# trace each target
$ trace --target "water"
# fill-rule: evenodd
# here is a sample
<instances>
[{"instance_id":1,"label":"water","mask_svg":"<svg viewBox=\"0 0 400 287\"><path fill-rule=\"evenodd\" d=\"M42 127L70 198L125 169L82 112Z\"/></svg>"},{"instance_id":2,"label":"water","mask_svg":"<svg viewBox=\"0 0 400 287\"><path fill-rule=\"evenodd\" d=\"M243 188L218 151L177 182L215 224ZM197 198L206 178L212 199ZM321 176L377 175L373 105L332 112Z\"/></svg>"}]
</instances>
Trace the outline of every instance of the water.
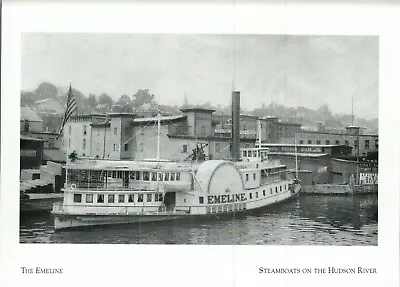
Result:
<instances>
[{"instance_id":1,"label":"water","mask_svg":"<svg viewBox=\"0 0 400 287\"><path fill-rule=\"evenodd\" d=\"M378 237L378 195L338 196L323 196L301 195L286 202L258 210L249 214L231 216L220 218L196 218L165 222L134 224L100 227L91 227L83 229L59 231L54 232L53 225L53 217L49 214L42 214L21 216L20 225L20 243L83 243L90 244L94 243L119 244L200 244L211 245L215 244L234 245L252 245L256 244L267 245L377 245Z\"/></svg>"}]
</instances>

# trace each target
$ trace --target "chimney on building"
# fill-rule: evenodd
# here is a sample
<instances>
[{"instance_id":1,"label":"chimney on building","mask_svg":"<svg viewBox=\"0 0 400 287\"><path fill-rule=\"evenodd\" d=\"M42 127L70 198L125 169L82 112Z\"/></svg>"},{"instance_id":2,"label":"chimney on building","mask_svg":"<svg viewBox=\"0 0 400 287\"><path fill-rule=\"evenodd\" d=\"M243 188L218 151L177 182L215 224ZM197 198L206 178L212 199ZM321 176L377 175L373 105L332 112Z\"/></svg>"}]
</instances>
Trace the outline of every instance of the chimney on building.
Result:
<instances>
[{"instance_id":1,"label":"chimney on building","mask_svg":"<svg viewBox=\"0 0 400 287\"><path fill-rule=\"evenodd\" d=\"M232 157L233 161L239 161L240 155L240 126L239 128L240 122L240 92L238 91L233 91L232 94L232 138L231 149Z\"/></svg>"}]
</instances>

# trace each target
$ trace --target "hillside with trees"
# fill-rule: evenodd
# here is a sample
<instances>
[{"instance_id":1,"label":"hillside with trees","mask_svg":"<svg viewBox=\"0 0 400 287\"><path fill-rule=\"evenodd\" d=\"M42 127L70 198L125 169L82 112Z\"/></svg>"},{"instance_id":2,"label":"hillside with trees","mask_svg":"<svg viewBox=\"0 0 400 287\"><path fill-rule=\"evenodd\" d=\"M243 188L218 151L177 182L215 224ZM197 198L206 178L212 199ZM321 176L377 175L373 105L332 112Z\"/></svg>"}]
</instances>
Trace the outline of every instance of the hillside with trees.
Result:
<instances>
[{"instance_id":1,"label":"hillside with trees","mask_svg":"<svg viewBox=\"0 0 400 287\"><path fill-rule=\"evenodd\" d=\"M184 107L193 107L188 101L186 96L181 106L176 106L162 105L157 103L155 95L151 93L149 89L140 89L131 95L123 94L115 101L107 93L103 93L96 95L91 93L86 96L78 89L72 87L72 91L77 103L77 114L99 113L110 112L130 112L134 113L155 112L160 111L164 114L172 114L179 113L179 110ZM272 102L267 106L263 105L259 108L249 111L241 111L244 113L251 114L259 117L272 116L277 116L283 121L299 122L304 126L316 126L317 122L323 122L326 128L331 129L342 129L346 126L352 124L352 115L348 114L334 114L327 105L322 105L319 109L315 110L300 106L295 108L282 105ZM61 88L47 82L43 82L33 91L21 91L21 105L26 105L31 106L37 101L51 98L56 99L65 107L68 95L68 88ZM355 117L353 123L367 128L367 132L378 133L378 119L373 119L369 120L361 118ZM213 106L209 101L198 107L215 109L216 113L231 114L230 106Z\"/></svg>"}]
</instances>

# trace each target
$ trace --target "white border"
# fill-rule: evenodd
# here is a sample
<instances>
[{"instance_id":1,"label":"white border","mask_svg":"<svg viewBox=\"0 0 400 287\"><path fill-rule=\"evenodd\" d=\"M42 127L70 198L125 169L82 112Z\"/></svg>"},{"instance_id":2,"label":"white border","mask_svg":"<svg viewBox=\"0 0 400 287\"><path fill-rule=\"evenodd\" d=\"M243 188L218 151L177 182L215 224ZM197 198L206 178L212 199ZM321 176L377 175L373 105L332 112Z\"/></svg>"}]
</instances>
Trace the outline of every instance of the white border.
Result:
<instances>
[{"instance_id":1,"label":"white border","mask_svg":"<svg viewBox=\"0 0 400 287\"><path fill-rule=\"evenodd\" d=\"M399 164L400 160L398 128L399 102L399 56L400 46L398 28L400 23L398 6L394 4L337 4L327 3L320 5L307 3L295 4L290 3L250 4L160 4L96 3L51 4L44 2L3 3L2 68L1 159L0 226L0 286L66 286L87 284L91 286L264 286L271 284L279 286L399 286ZM21 32L46 32L191 33L249 33L331 35L380 35L380 114L379 236L378 247L306 247L270 246L182 246L118 245L71 245L19 244L18 200L19 196L19 131L16 125L19 121ZM361 266L378 268L378 275L258 275L258 266L273 267L352 267ZM47 275L21 275L20 266L63 267L65 274L61 276Z\"/></svg>"}]
</instances>

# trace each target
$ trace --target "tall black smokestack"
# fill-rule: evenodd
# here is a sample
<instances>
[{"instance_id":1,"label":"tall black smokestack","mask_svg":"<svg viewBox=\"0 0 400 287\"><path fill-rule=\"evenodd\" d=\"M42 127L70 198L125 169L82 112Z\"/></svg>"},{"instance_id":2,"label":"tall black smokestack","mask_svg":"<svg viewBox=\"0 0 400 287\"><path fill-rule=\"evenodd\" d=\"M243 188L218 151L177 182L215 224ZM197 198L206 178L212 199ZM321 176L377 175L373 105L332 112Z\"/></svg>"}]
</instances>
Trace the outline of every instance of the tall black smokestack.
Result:
<instances>
[{"instance_id":1,"label":"tall black smokestack","mask_svg":"<svg viewBox=\"0 0 400 287\"><path fill-rule=\"evenodd\" d=\"M232 146L231 150L232 154L232 159L235 161L239 161L240 155L240 102L240 92L238 91L233 91L232 94Z\"/></svg>"}]
</instances>

